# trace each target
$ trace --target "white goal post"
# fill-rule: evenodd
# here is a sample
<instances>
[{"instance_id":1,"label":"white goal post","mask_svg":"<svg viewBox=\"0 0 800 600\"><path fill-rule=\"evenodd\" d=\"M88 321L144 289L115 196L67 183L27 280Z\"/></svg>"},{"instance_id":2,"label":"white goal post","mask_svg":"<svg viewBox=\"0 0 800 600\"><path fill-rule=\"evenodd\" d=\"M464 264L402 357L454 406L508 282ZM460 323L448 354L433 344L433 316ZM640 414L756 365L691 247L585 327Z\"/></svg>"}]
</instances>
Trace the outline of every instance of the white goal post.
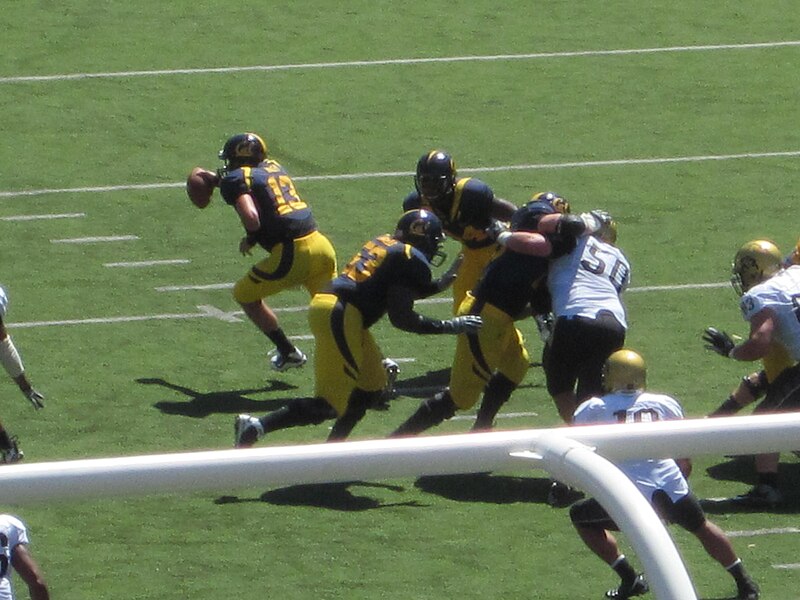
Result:
<instances>
[{"instance_id":1,"label":"white goal post","mask_svg":"<svg viewBox=\"0 0 800 600\"><path fill-rule=\"evenodd\" d=\"M646 457L688 457L704 454L749 454L800 449L800 414L781 414L614 425L599 425L346 442L63 461L8 465L0 468L0 504L17 505L37 501L189 491L210 491L222 493L253 486L276 486L469 473L519 469L526 464L544 471L597 497L628 536L649 577L654 592L660 600L696 600L696 595L676 548L652 509L628 479L608 461Z\"/></svg>"}]
</instances>

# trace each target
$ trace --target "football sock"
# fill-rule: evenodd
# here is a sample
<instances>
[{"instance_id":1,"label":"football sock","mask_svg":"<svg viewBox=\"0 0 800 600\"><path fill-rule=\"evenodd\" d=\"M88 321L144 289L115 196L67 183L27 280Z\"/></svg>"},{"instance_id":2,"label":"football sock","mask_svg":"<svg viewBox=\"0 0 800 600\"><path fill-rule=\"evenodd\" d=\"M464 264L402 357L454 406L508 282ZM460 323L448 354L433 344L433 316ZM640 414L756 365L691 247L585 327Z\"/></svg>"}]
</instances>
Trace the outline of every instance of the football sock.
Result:
<instances>
[{"instance_id":1,"label":"football sock","mask_svg":"<svg viewBox=\"0 0 800 600\"><path fill-rule=\"evenodd\" d=\"M364 416L369 405L375 402L376 398L379 398L382 392L376 391L370 392L357 388L351 393L345 413L338 418L334 424L328 438L328 441L340 441L345 439L351 432L355 426Z\"/></svg>"},{"instance_id":2,"label":"football sock","mask_svg":"<svg viewBox=\"0 0 800 600\"><path fill-rule=\"evenodd\" d=\"M758 483L761 484L768 485L776 489L778 488L778 473L774 472L770 472L766 473L762 473L758 474Z\"/></svg>"},{"instance_id":3,"label":"football sock","mask_svg":"<svg viewBox=\"0 0 800 600\"><path fill-rule=\"evenodd\" d=\"M398 437L420 433L432 427L453 416L457 408L450 395L449 391L444 391L426 400L418 407L417 411L413 414L390 435L390 437Z\"/></svg>"},{"instance_id":4,"label":"football sock","mask_svg":"<svg viewBox=\"0 0 800 600\"><path fill-rule=\"evenodd\" d=\"M734 563L726 568L726 569L733 577L738 584L743 584L748 580L748 576L744 569L741 559L737 559Z\"/></svg>"},{"instance_id":5,"label":"football sock","mask_svg":"<svg viewBox=\"0 0 800 600\"><path fill-rule=\"evenodd\" d=\"M487 430L492 428L494 420L502 405L506 403L516 388L516 384L502 374L498 373L492 377L486 387L481 404L477 413L475 422L472 428L474 430Z\"/></svg>"},{"instance_id":6,"label":"football sock","mask_svg":"<svg viewBox=\"0 0 800 600\"><path fill-rule=\"evenodd\" d=\"M611 564L611 568L619 575L623 585L631 585L638 576L624 554L622 554Z\"/></svg>"},{"instance_id":7,"label":"football sock","mask_svg":"<svg viewBox=\"0 0 800 600\"><path fill-rule=\"evenodd\" d=\"M0 449L6 450L10 450L13 446L10 437L5 429L0 428Z\"/></svg>"},{"instance_id":8,"label":"football sock","mask_svg":"<svg viewBox=\"0 0 800 600\"><path fill-rule=\"evenodd\" d=\"M295 346L288 339L282 328L278 327L278 328L266 334L275 345L279 353L283 356L287 356L295 350Z\"/></svg>"},{"instance_id":9,"label":"football sock","mask_svg":"<svg viewBox=\"0 0 800 600\"><path fill-rule=\"evenodd\" d=\"M259 419L261 423L265 433L296 426L318 424L328 419L336 418L336 412L330 405L321 398L299 398L291 401L286 405L265 415Z\"/></svg>"}]
</instances>

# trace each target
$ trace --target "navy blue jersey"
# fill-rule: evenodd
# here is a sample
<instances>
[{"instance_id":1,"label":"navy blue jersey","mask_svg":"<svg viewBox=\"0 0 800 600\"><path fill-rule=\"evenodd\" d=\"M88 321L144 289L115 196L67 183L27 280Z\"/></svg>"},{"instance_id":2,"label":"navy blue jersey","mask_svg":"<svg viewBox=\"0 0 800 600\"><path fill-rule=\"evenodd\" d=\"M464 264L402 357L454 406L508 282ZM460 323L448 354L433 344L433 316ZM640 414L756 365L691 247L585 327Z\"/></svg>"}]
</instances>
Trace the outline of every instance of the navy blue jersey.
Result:
<instances>
[{"instance_id":1,"label":"navy blue jersey","mask_svg":"<svg viewBox=\"0 0 800 600\"><path fill-rule=\"evenodd\" d=\"M220 192L225 202L233 206L242 194L250 194L253 198L258 212L261 225L256 238L259 244L269 251L276 243L288 242L309 234L317 229L311 210L304 200L299 196L290 177L278 162L268 159L256 167L242 167L228 172L220 181Z\"/></svg>"},{"instance_id":2,"label":"navy blue jersey","mask_svg":"<svg viewBox=\"0 0 800 600\"><path fill-rule=\"evenodd\" d=\"M440 202L429 204L415 191L407 195L403 203L403 211L422 208L431 210L442 222L444 231L451 237L460 241L469 248L481 248L494 244L494 239L485 231L493 222L492 214L493 210L494 194L491 188L481 180L473 178L460 178L456 182L453 192Z\"/></svg>"},{"instance_id":3,"label":"navy blue jersey","mask_svg":"<svg viewBox=\"0 0 800 600\"><path fill-rule=\"evenodd\" d=\"M331 282L328 291L358 308L363 317L364 327L368 328L380 319L388 310L388 293L390 288L397 285L409 288L416 297L426 297L433 291L430 265L424 255L418 250L385 234L366 243L359 252L349 262L338 277Z\"/></svg>"},{"instance_id":4,"label":"navy blue jersey","mask_svg":"<svg viewBox=\"0 0 800 600\"><path fill-rule=\"evenodd\" d=\"M485 303L489 303L506 313L512 318L518 318L530 303L533 307L535 313L544 312L541 302L542 295L547 293L545 283L550 260L569 253L577 245L574 237L563 238L555 234L548 237L552 245L552 254L548 257L539 257L519 253L506 249L490 262L472 293L476 300L472 311L477 314Z\"/></svg>"}]
</instances>

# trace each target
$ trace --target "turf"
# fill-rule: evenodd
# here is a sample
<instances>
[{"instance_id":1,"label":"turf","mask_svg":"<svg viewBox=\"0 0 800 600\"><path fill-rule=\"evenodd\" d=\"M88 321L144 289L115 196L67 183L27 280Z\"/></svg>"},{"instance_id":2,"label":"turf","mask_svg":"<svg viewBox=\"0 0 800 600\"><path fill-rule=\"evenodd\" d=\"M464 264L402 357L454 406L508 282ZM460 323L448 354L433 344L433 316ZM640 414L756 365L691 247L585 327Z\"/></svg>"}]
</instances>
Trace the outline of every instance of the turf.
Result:
<instances>
[{"instance_id":1,"label":"turf","mask_svg":"<svg viewBox=\"0 0 800 600\"><path fill-rule=\"evenodd\" d=\"M293 397L311 395L310 370L275 375L266 370L266 343L244 319L232 322L198 316L202 305L237 314L229 289L157 289L233 283L254 261L237 253L240 224L218 197L206 211L192 209L179 186L193 165L216 166L216 152L228 135L247 129L264 133L273 155L292 173L343 264L365 239L393 228L418 155L436 145L451 150L462 172L483 178L502 196L520 205L534 192L552 188L569 198L576 210L604 207L619 220L621 245L633 264L629 342L650 364L650 387L677 395L691 416L702 416L723 400L747 368L703 351L699 333L710 324L740 334L746 332L727 281L732 254L746 240L768 236L787 252L797 239L793 193L798 176L796 110L798 46L693 50L676 48L794 41L798 27L790 0L703 5L690 2L452 2L445 4L350 1L223 6L216 2L75 0L66 6L11 0L0 28L2 107L0 114L0 216L84 213L83 217L26 221L0 220L1 280L12 300L8 321L32 380L47 396L47 409L34 414L10 381L0 384L3 423L21 439L29 462L230 447L233 415L266 412ZM268 489L247 483L218 497L194 493L9 506L30 525L34 549L57 597L66 600L217 598L543 598L598 597L616 582L609 570L583 548L563 511L545 506L546 473L520 472ZM796 534L734 538L737 548L769 599L794 600L800 585L796 570L773 567L796 561ZM401 388L441 384L452 355L452 339L411 337L381 322L374 331L387 355L417 359L401 363ZM753 480L748 462L698 456L692 483L702 498L740 494ZM539 369L534 367L504 412L536 415L500 421L505 428L550 427L558 422ZM689 535L673 531L702 599L717 600L731 596L732 584ZM796 527L798 495L791 492L787 507L769 513L710 506L710 516L727 531ZM414 410L420 397L402 395L384 412L370 412L354 433L356 440L384 436ZM324 440L328 430L322 425L276 433L265 444L302 444ZM487 56L495 59L328 66L324 63ZM143 268L107 267L106 263L188 258L189 264ZM282 312L281 319L290 334L308 335L304 312ZM52 240L130 234L138 240L74 245ZM800 483L798 460L786 455L781 469L791 491ZM150 74L141 71L280 66L276 69ZM542 348L531 321L520 323L534 359ZM636 291L636 287L718 283L719 288ZM304 305L304 295L294 291L275 300L279 309ZM470 422L452 420L434 433L464 432ZM670 51L575 55L569 53L650 48ZM447 303L421 305L426 315L445 316ZM316 361L310 340L299 345ZM37 81L20 77L74 75ZM79 190L122 185L118 191ZM780 152L787 156L732 156Z\"/></svg>"}]
</instances>

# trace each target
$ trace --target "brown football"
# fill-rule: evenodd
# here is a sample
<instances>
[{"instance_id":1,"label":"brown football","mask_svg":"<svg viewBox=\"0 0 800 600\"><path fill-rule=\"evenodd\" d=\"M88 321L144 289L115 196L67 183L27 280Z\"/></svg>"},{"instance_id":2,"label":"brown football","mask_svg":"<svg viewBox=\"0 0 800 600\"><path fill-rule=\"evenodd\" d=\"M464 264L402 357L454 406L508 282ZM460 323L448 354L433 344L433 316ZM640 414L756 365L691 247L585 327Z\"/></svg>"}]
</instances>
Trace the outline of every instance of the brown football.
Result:
<instances>
[{"instance_id":1,"label":"brown football","mask_svg":"<svg viewBox=\"0 0 800 600\"><path fill-rule=\"evenodd\" d=\"M187 178L186 185L186 191L189 198L196 207L200 208L204 208L210 204L217 178L216 174L196 166Z\"/></svg>"}]
</instances>

